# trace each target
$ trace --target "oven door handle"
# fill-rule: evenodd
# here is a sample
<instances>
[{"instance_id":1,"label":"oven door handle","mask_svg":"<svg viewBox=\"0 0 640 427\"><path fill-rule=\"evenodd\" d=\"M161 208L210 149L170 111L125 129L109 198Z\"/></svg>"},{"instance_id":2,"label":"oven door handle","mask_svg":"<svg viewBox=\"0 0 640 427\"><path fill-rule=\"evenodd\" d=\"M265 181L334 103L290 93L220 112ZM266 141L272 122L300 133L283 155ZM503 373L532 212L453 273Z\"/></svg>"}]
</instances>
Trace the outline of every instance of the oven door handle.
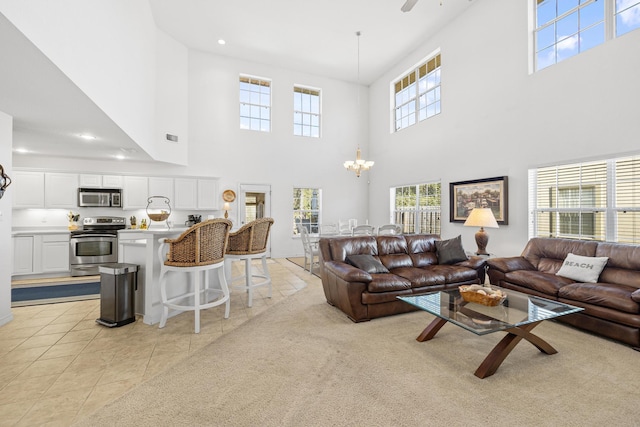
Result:
<instances>
[{"instance_id":1,"label":"oven door handle","mask_svg":"<svg viewBox=\"0 0 640 427\"><path fill-rule=\"evenodd\" d=\"M118 236L111 234L78 234L76 235L72 235L70 239L87 238L103 237L110 238L115 238Z\"/></svg>"}]
</instances>

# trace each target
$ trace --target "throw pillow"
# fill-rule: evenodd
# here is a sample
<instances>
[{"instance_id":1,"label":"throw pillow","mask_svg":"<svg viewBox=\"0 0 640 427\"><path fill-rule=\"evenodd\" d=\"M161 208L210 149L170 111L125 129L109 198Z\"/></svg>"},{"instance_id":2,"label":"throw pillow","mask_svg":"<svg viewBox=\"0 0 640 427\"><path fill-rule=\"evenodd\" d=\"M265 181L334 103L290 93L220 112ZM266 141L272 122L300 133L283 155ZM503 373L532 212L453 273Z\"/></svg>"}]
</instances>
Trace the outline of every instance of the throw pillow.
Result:
<instances>
[{"instance_id":1,"label":"throw pillow","mask_svg":"<svg viewBox=\"0 0 640 427\"><path fill-rule=\"evenodd\" d=\"M455 238L444 240L436 241L436 252L439 264L452 264L467 260L468 258L461 244L461 237L460 235Z\"/></svg>"},{"instance_id":2,"label":"throw pillow","mask_svg":"<svg viewBox=\"0 0 640 427\"><path fill-rule=\"evenodd\" d=\"M577 255L569 253L565 259L560 269L556 274L556 275L572 279L578 282L591 283L596 283L602 271L606 265L609 257L589 257Z\"/></svg>"},{"instance_id":3,"label":"throw pillow","mask_svg":"<svg viewBox=\"0 0 640 427\"><path fill-rule=\"evenodd\" d=\"M365 254L359 255L350 255L346 257L347 262L354 266L371 274L374 273L389 273L389 271L379 260L375 258L371 255Z\"/></svg>"}]
</instances>

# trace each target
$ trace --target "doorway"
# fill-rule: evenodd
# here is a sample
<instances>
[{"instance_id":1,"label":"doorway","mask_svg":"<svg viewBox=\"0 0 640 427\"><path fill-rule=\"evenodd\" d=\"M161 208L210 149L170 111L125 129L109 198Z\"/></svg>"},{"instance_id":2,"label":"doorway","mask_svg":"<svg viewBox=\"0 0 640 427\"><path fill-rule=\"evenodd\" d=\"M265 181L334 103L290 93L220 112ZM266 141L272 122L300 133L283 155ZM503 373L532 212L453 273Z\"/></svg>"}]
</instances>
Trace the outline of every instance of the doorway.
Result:
<instances>
[{"instance_id":1,"label":"doorway","mask_svg":"<svg viewBox=\"0 0 640 427\"><path fill-rule=\"evenodd\" d=\"M239 198L238 205L240 226L257 219L271 216L271 186L263 184L240 184ZM271 240L269 240L267 250L267 256L270 256L270 248Z\"/></svg>"}]
</instances>

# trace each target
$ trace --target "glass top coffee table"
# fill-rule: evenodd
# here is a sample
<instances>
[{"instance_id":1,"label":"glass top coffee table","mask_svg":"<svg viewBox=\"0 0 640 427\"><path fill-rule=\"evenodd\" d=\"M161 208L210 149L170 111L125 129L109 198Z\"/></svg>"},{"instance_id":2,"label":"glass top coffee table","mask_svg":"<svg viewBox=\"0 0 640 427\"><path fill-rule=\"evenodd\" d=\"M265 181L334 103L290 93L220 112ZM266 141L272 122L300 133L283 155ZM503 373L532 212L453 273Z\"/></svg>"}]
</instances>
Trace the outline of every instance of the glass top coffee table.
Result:
<instances>
[{"instance_id":1,"label":"glass top coffee table","mask_svg":"<svg viewBox=\"0 0 640 427\"><path fill-rule=\"evenodd\" d=\"M554 354L558 351L541 338L530 332L542 321L582 311L582 308L511 290L490 286L494 289L500 289L508 295L504 302L497 306L492 307L465 301L457 289L448 290L415 296L398 296L397 298L431 314L437 316L416 339L421 342L431 340L447 321L478 335L482 335L502 331L508 333L492 350L475 372L476 377L484 378L494 374L503 361L518 343L524 338L545 354Z\"/></svg>"}]
</instances>

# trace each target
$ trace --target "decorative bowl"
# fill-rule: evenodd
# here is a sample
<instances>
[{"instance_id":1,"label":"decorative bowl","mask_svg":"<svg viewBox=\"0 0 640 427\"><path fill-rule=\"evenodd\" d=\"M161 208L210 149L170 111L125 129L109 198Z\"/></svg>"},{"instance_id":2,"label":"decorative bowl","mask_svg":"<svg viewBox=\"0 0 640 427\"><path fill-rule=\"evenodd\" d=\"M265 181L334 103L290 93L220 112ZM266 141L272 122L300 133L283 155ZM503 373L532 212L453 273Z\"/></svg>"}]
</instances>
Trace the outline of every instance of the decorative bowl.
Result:
<instances>
[{"instance_id":1,"label":"decorative bowl","mask_svg":"<svg viewBox=\"0 0 640 427\"><path fill-rule=\"evenodd\" d=\"M170 215L170 213L162 212L164 213L149 213L147 214L151 220L156 221L165 221Z\"/></svg>"},{"instance_id":2,"label":"decorative bowl","mask_svg":"<svg viewBox=\"0 0 640 427\"><path fill-rule=\"evenodd\" d=\"M507 295L501 291L479 285L464 285L459 287L460 296L461 295L465 302L472 302L488 306L496 306L503 303L506 299Z\"/></svg>"}]
</instances>

